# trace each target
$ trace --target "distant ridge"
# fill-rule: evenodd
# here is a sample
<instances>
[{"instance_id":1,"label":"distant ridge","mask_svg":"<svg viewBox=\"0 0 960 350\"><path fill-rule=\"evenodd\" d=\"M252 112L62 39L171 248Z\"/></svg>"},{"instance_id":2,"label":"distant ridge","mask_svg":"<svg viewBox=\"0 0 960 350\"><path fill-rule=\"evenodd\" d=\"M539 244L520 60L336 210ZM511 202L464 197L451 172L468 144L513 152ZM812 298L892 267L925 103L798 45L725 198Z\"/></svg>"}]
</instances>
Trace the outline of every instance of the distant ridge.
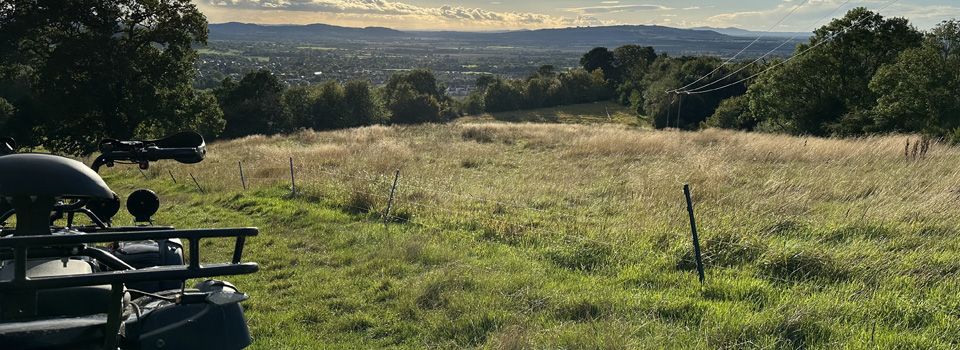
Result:
<instances>
[{"instance_id":1,"label":"distant ridge","mask_svg":"<svg viewBox=\"0 0 960 350\"><path fill-rule=\"evenodd\" d=\"M329 38L338 39L364 39L374 37L390 37L407 36L406 33L392 29L381 27L354 28L323 24L295 25L266 25L232 22L217 24L209 24L210 40L245 40L249 41L287 39L305 40Z\"/></svg>"},{"instance_id":2,"label":"distant ridge","mask_svg":"<svg viewBox=\"0 0 960 350\"><path fill-rule=\"evenodd\" d=\"M740 36L721 33L714 29L684 29L660 26L634 25L583 27L493 32L441 31L403 31L380 27L353 28L322 24L296 25L263 25L231 22L209 25L211 40L264 41L283 41L318 42L334 40L362 40L374 42L427 39L435 41L452 41L472 45L489 45L546 48L569 51L582 51L586 48L601 46L612 48L629 44L652 46L659 51L669 52L673 54L702 53L723 55L738 52L757 36L745 38L750 31L739 30ZM751 47L748 53L764 53L780 45L784 39L770 35ZM791 54L794 45L785 45L776 53L782 56ZM806 40L807 36L797 36L797 41Z\"/></svg>"},{"instance_id":3,"label":"distant ridge","mask_svg":"<svg viewBox=\"0 0 960 350\"><path fill-rule=\"evenodd\" d=\"M761 36L775 38L790 38L795 37L798 39L807 39L814 34L811 32L778 32L770 31L772 32L753 31L732 27L723 28L707 27L696 27L691 30L708 31L712 31L723 34L732 36L749 37L755 38Z\"/></svg>"}]
</instances>

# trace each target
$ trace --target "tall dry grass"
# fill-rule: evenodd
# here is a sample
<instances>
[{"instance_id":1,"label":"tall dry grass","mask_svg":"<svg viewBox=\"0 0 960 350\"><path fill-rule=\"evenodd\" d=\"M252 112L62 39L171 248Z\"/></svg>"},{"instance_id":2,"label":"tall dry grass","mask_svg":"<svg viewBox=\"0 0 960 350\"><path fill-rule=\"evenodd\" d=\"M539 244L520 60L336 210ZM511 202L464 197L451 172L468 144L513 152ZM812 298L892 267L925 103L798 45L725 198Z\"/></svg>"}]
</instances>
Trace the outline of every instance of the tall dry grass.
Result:
<instances>
[{"instance_id":1,"label":"tall dry grass","mask_svg":"<svg viewBox=\"0 0 960 350\"><path fill-rule=\"evenodd\" d=\"M942 144L933 144L924 159L916 160L904 156L903 147L912 136L880 136L849 139L830 139L712 130L698 132L646 130L616 125L563 125L486 123L405 127L376 126L329 132L302 131L288 136L255 136L211 144L207 161L189 168L167 163L154 168L154 176L166 175L166 169L196 173L208 186L225 190L240 188L237 162L243 162L245 174L253 185L289 181L289 158L293 158L297 181L360 189L354 182L391 182L394 170L401 170L401 192L412 200L453 209L476 206L476 198L506 203L508 207L538 209L548 213L603 218L610 234L624 235L637 230L684 231L681 184L691 184L701 214L734 221L751 220L828 222L838 225L851 220L908 222L922 220L950 225L959 223L953 212L960 190L960 171L953 166L960 161L960 149Z\"/></svg>"}]
</instances>

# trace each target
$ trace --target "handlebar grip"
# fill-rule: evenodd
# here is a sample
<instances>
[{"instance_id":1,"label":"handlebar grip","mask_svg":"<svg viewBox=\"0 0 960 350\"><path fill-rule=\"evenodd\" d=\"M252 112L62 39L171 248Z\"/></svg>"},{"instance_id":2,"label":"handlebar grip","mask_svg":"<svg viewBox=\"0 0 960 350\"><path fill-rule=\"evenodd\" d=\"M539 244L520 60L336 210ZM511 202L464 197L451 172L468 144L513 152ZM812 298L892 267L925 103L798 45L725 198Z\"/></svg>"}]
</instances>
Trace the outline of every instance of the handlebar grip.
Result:
<instances>
[{"instance_id":1,"label":"handlebar grip","mask_svg":"<svg viewBox=\"0 0 960 350\"><path fill-rule=\"evenodd\" d=\"M206 150L204 138L196 132L181 132L170 136L154 140L139 140L123 141L115 139L105 139L100 144L101 157L106 161L126 160L140 162L156 161L162 159L172 159L182 163L191 164L201 162L205 157Z\"/></svg>"},{"instance_id":2,"label":"handlebar grip","mask_svg":"<svg viewBox=\"0 0 960 350\"><path fill-rule=\"evenodd\" d=\"M16 141L10 137L0 137L0 155L11 154L15 153L17 149Z\"/></svg>"},{"instance_id":3,"label":"handlebar grip","mask_svg":"<svg viewBox=\"0 0 960 350\"><path fill-rule=\"evenodd\" d=\"M151 146L146 148L144 154L148 161L156 161L162 159L172 159L184 164L193 164L202 161L205 157L205 144L198 147L186 148L162 148Z\"/></svg>"}]
</instances>

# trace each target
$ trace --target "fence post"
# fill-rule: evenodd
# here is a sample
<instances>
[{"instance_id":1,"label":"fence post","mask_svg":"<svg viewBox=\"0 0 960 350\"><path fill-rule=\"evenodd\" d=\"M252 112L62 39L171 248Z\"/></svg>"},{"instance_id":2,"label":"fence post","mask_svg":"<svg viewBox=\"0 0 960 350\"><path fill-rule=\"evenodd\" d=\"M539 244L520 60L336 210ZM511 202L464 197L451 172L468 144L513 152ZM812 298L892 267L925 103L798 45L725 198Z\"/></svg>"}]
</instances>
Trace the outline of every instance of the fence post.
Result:
<instances>
[{"instance_id":1,"label":"fence post","mask_svg":"<svg viewBox=\"0 0 960 350\"><path fill-rule=\"evenodd\" d=\"M171 170L168 170L168 172L171 178L176 185L177 183L177 182Z\"/></svg>"},{"instance_id":2,"label":"fence post","mask_svg":"<svg viewBox=\"0 0 960 350\"><path fill-rule=\"evenodd\" d=\"M696 260L700 283L703 284L705 280L703 263L702 262L699 240L697 232L691 196L688 184L684 184L684 191L687 203L687 207L691 228Z\"/></svg>"},{"instance_id":3,"label":"fence post","mask_svg":"<svg viewBox=\"0 0 960 350\"><path fill-rule=\"evenodd\" d=\"M241 181L243 189L245 190L247 189L245 185L245 180L242 168L242 162L238 161L238 165L240 174Z\"/></svg>"},{"instance_id":4,"label":"fence post","mask_svg":"<svg viewBox=\"0 0 960 350\"><path fill-rule=\"evenodd\" d=\"M196 179L193 175L194 174L190 173L190 176L193 180L198 188L201 192L203 194L205 194L205 192L200 185Z\"/></svg>"},{"instance_id":5,"label":"fence post","mask_svg":"<svg viewBox=\"0 0 960 350\"><path fill-rule=\"evenodd\" d=\"M384 225L386 229L390 220L390 213L395 192L400 174L400 170L398 169L395 174L395 178L390 194L387 207L384 216Z\"/></svg>"},{"instance_id":6,"label":"fence post","mask_svg":"<svg viewBox=\"0 0 960 350\"><path fill-rule=\"evenodd\" d=\"M292 193L292 197L295 197L297 194L295 183L294 172L293 163L293 159L294 158L290 157L290 171L291 175Z\"/></svg>"}]
</instances>

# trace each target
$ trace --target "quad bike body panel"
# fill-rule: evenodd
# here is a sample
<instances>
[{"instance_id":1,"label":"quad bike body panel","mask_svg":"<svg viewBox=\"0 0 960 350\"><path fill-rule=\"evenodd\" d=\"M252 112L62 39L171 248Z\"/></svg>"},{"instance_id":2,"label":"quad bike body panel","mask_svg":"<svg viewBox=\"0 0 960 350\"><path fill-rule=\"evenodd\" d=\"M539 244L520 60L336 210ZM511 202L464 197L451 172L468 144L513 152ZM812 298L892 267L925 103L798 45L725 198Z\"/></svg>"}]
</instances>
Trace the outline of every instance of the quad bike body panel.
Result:
<instances>
[{"instance_id":1,"label":"quad bike body panel","mask_svg":"<svg viewBox=\"0 0 960 350\"><path fill-rule=\"evenodd\" d=\"M181 133L164 139L140 141L105 140L92 169L72 159L48 154L16 154L14 141L4 139L0 155L0 349L241 349L252 343L240 302L250 298L228 282L207 279L190 289L184 287L185 280L252 273L260 269L256 263L241 261L245 239L259 234L257 228L237 228L176 230L171 227L153 226L150 217L159 206L152 191L140 190L140 200L127 206L140 222L148 222L152 225L110 227L111 218L120 207L119 198L94 171L102 165L114 166L114 162L131 162L144 168L152 161L170 159L189 164L201 161L206 153L204 139L197 133ZM229 263L199 264L200 240L217 238L236 239L235 251ZM93 222L92 226L73 225L75 214L85 215ZM67 226L54 226L53 222L66 217ZM16 217L16 227L6 227L6 220Z\"/></svg>"}]
</instances>

